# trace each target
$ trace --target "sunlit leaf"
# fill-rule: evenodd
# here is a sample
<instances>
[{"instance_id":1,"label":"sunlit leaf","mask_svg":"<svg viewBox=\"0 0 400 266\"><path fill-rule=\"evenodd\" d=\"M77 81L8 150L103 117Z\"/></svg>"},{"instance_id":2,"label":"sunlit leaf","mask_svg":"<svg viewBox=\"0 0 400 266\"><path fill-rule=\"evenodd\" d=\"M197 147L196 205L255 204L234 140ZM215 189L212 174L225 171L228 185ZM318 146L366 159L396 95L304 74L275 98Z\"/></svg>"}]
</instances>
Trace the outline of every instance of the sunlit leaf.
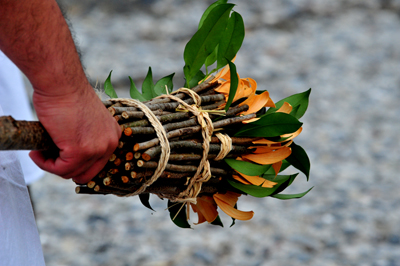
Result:
<instances>
[{"instance_id":1,"label":"sunlit leaf","mask_svg":"<svg viewBox=\"0 0 400 266\"><path fill-rule=\"evenodd\" d=\"M217 45L212 53L206 58L205 63L205 67L207 68L216 62L217 58L218 50L219 45Z\"/></svg>"},{"instance_id":2,"label":"sunlit leaf","mask_svg":"<svg viewBox=\"0 0 400 266\"><path fill-rule=\"evenodd\" d=\"M201 18L199 23L198 28L200 29L203 24L204 20L205 20L212 9L218 5L222 4L226 4L228 0L219 0L213 3L206 9Z\"/></svg>"},{"instance_id":3,"label":"sunlit leaf","mask_svg":"<svg viewBox=\"0 0 400 266\"><path fill-rule=\"evenodd\" d=\"M170 215L171 220L178 226L182 228L191 228L190 224L188 223L187 216L185 208L185 206L181 206L185 203L178 203L168 200L168 208Z\"/></svg>"},{"instance_id":4,"label":"sunlit leaf","mask_svg":"<svg viewBox=\"0 0 400 266\"><path fill-rule=\"evenodd\" d=\"M302 123L300 122L294 117L288 114L282 113L273 113L262 116L259 120L242 126L240 130L234 136L259 137L273 137L295 132L301 127Z\"/></svg>"},{"instance_id":5,"label":"sunlit leaf","mask_svg":"<svg viewBox=\"0 0 400 266\"><path fill-rule=\"evenodd\" d=\"M232 12L231 16L228 20L227 26L225 31L221 39L220 43L218 47L217 62L217 69L223 67L235 57L241 46L243 42L245 34L244 22L240 14L236 12Z\"/></svg>"},{"instance_id":6,"label":"sunlit leaf","mask_svg":"<svg viewBox=\"0 0 400 266\"><path fill-rule=\"evenodd\" d=\"M147 100L149 100L155 97L156 97L156 95L154 91L154 86L153 82L152 71L151 67L149 67L148 72L143 82L142 87L142 96Z\"/></svg>"},{"instance_id":7,"label":"sunlit leaf","mask_svg":"<svg viewBox=\"0 0 400 266\"><path fill-rule=\"evenodd\" d=\"M306 175L308 182L309 177L310 167L311 167L309 158L308 158L307 154L304 149L300 146L294 143L293 142L290 146L292 150L292 152L290 156L285 159L293 166L302 172Z\"/></svg>"},{"instance_id":8,"label":"sunlit leaf","mask_svg":"<svg viewBox=\"0 0 400 266\"><path fill-rule=\"evenodd\" d=\"M229 15L234 5L232 4L221 4L212 8L199 29L189 41L185 47L184 54L184 59L185 63L184 70L184 74L187 81L190 81L196 74L204 64L207 57L212 53L219 42L225 29Z\"/></svg>"},{"instance_id":9,"label":"sunlit leaf","mask_svg":"<svg viewBox=\"0 0 400 266\"><path fill-rule=\"evenodd\" d=\"M199 82L203 80L204 79L206 75L200 70L196 73L196 74L191 80L188 85L186 81L185 87L190 88L192 88L199 84Z\"/></svg>"},{"instance_id":10,"label":"sunlit leaf","mask_svg":"<svg viewBox=\"0 0 400 266\"><path fill-rule=\"evenodd\" d=\"M271 175L263 175L263 177L269 180L274 180L272 181L277 182L281 184L278 186L276 186L276 190L270 195L274 195L279 193L283 191L292 184L292 183L298 175L298 173L289 176L289 178L285 180L284 175L277 175L279 176ZM284 180L284 182L282 182L280 181Z\"/></svg>"},{"instance_id":11,"label":"sunlit leaf","mask_svg":"<svg viewBox=\"0 0 400 266\"><path fill-rule=\"evenodd\" d=\"M272 168L272 165L260 165L244 161L242 161L228 158L223 160L233 169L241 173L252 176L259 176L265 173L271 168Z\"/></svg>"},{"instance_id":12,"label":"sunlit leaf","mask_svg":"<svg viewBox=\"0 0 400 266\"><path fill-rule=\"evenodd\" d=\"M309 101L309 96L311 92L311 89L308 90L302 93L295 94L281 100L274 104L277 106L275 108L271 108L265 113L268 114L273 113L277 111L285 102L288 102L293 108L293 109L297 111L290 114L292 115L298 119L299 119L303 116L307 109Z\"/></svg>"},{"instance_id":13,"label":"sunlit leaf","mask_svg":"<svg viewBox=\"0 0 400 266\"><path fill-rule=\"evenodd\" d=\"M131 77L129 75L130 83L130 95L132 99L135 99L140 101L142 102L147 100L143 97L143 96L138 90L135 85Z\"/></svg>"},{"instance_id":14,"label":"sunlit leaf","mask_svg":"<svg viewBox=\"0 0 400 266\"><path fill-rule=\"evenodd\" d=\"M228 64L229 64L230 72L230 87L228 99L226 103L225 110L226 111L228 110L232 102L235 97L239 81L236 70L236 68L235 64L229 61Z\"/></svg>"},{"instance_id":15,"label":"sunlit leaf","mask_svg":"<svg viewBox=\"0 0 400 266\"><path fill-rule=\"evenodd\" d=\"M313 187L310 188L310 189L302 193L294 194L278 194L272 195L272 197L283 200L299 198L301 198L306 195L309 191L311 191Z\"/></svg>"},{"instance_id":16,"label":"sunlit leaf","mask_svg":"<svg viewBox=\"0 0 400 266\"><path fill-rule=\"evenodd\" d=\"M154 93L158 96L165 94L167 94L166 85L168 89L168 93L172 92L173 87L173 83L172 80L175 73L173 73L169 75L164 77L157 81L155 85L154 86Z\"/></svg>"},{"instance_id":17,"label":"sunlit leaf","mask_svg":"<svg viewBox=\"0 0 400 266\"><path fill-rule=\"evenodd\" d=\"M111 83L111 78L112 70L111 70L108 77L104 83L104 88L105 92L109 97L114 98L118 98L118 97Z\"/></svg>"},{"instance_id":18,"label":"sunlit leaf","mask_svg":"<svg viewBox=\"0 0 400 266\"><path fill-rule=\"evenodd\" d=\"M215 225L223 227L223 225L222 221L219 216L219 214L216 219L212 222L210 223L213 225Z\"/></svg>"},{"instance_id":19,"label":"sunlit leaf","mask_svg":"<svg viewBox=\"0 0 400 266\"><path fill-rule=\"evenodd\" d=\"M153 211L155 211L151 206L149 202L150 196L150 194L139 194L139 198L142 204L146 207Z\"/></svg>"}]
</instances>

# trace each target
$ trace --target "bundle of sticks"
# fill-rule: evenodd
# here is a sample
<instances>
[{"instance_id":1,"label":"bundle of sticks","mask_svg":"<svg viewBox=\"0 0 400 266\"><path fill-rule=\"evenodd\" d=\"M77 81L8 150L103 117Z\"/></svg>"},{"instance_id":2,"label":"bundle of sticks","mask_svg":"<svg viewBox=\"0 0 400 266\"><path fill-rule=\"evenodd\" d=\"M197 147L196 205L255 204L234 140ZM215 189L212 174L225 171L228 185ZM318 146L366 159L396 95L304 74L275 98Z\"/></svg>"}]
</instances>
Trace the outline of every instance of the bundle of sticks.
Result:
<instances>
[{"instance_id":1,"label":"bundle of sticks","mask_svg":"<svg viewBox=\"0 0 400 266\"><path fill-rule=\"evenodd\" d=\"M156 169L160 163L160 154L162 149L155 129L151 124L143 111L135 107L127 106L121 101L108 100L103 102L113 116L123 129L123 133L117 148L102 171L86 184L81 184L76 187L76 193L83 194L112 194L120 196L130 195L136 191L155 174ZM164 170L155 182L140 193L154 193L167 198L176 196L187 188L188 181L196 172L203 157L203 140L201 134L202 128L197 119L191 112L183 111L176 111L180 103L167 98L156 98L144 103L151 111L162 125L169 143L170 153ZM215 91L219 82L204 82L191 89L201 98L200 110L204 112L211 111L209 117L214 120L213 124L214 132L209 141L209 148L206 158L210 163L211 178L206 182L202 184L200 194L213 194L219 192L224 192L224 184L228 176L232 176L233 170L221 159L226 158L234 158L250 152L248 148L256 138L231 137L232 145L223 158L218 158L222 148L221 141L215 134L227 127L254 118L256 114L238 115L248 109L249 105L231 106L226 113L219 115L220 111L211 112L225 103L225 96ZM194 104L195 99L189 95L181 92L174 95L189 105Z\"/></svg>"}]
</instances>

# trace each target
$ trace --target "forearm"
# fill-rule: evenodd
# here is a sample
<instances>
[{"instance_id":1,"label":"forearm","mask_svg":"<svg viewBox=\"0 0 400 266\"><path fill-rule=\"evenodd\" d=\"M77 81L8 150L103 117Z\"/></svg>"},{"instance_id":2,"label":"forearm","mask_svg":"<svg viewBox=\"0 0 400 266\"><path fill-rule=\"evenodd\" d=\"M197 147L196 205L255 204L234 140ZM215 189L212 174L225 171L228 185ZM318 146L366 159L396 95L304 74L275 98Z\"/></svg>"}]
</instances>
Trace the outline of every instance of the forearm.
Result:
<instances>
[{"instance_id":1,"label":"forearm","mask_svg":"<svg viewBox=\"0 0 400 266\"><path fill-rule=\"evenodd\" d=\"M34 88L33 101L39 119L59 149L59 154L53 158L49 158L39 151L30 152L31 157L36 164L43 169L66 178L74 178L79 182L85 183L102 169L117 146L121 132L120 128L92 89L85 75L68 26L55 0L0 0L0 48L25 74L31 82Z\"/></svg>"},{"instance_id":2,"label":"forearm","mask_svg":"<svg viewBox=\"0 0 400 266\"><path fill-rule=\"evenodd\" d=\"M57 4L54 0L20 0L6 1L0 0L0 49L21 69L31 82L34 88L36 93L48 96L60 96L81 90L87 89L89 85L81 65L80 60L67 24Z\"/></svg>"}]
</instances>

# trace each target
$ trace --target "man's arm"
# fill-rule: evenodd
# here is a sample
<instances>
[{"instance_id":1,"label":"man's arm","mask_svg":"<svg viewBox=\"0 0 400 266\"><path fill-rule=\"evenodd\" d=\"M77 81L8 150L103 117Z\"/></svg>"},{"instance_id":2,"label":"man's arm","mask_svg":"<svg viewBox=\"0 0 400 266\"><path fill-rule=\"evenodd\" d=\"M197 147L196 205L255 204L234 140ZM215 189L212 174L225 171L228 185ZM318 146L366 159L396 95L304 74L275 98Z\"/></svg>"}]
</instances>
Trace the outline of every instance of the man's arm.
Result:
<instances>
[{"instance_id":1,"label":"man's arm","mask_svg":"<svg viewBox=\"0 0 400 266\"><path fill-rule=\"evenodd\" d=\"M66 178L73 178L78 182L87 182L97 173L101 170L116 147L121 133L121 129L105 108L89 83L85 75L68 26L55 0L28 0L10 1L0 0L0 48L21 70L28 78L34 87L33 101L38 117L60 150L58 158L46 158L42 153L37 151L31 152L31 157L40 168Z\"/></svg>"}]
</instances>

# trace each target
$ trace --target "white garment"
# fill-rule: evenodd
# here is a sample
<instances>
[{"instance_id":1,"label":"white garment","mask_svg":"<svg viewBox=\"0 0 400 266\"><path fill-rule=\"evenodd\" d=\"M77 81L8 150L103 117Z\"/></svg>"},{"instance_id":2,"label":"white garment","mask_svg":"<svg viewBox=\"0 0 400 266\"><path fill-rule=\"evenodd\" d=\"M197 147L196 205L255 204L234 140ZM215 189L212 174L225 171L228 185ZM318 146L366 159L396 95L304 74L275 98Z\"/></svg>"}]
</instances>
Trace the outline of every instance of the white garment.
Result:
<instances>
[{"instance_id":1,"label":"white garment","mask_svg":"<svg viewBox=\"0 0 400 266\"><path fill-rule=\"evenodd\" d=\"M43 254L39 237L29 196L19 161L14 151L0 151L0 266L41 266L45 265ZM0 106L0 115L2 115L2 111Z\"/></svg>"},{"instance_id":2,"label":"white garment","mask_svg":"<svg viewBox=\"0 0 400 266\"><path fill-rule=\"evenodd\" d=\"M3 109L4 115L10 115L17 120L25 120L30 121L34 120L28 97L24 85L22 76L18 68L0 51L0 104ZM44 176L44 172L38 167L33 162L28 155L29 151L17 151L17 154L20 160L26 184L30 184Z\"/></svg>"}]
</instances>

